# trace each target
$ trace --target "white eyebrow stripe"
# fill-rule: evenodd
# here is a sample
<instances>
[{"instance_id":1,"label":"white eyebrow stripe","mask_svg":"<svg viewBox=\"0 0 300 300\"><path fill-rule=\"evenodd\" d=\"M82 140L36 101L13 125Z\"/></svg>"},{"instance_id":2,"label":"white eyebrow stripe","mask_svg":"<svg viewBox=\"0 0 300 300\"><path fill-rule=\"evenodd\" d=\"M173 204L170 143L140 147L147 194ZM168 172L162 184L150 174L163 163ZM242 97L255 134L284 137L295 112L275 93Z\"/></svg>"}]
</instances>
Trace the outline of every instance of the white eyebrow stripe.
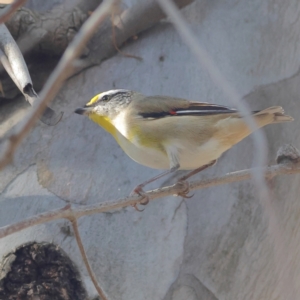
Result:
<instances>
[{"instance_id":1,"label":"white eyebrow stripe","mask_svg":"<svg viewBox=\"0 0 300 300\"><path fill-rule=\"evenodd\" d=\"M108 95L114 95L120 93L126 93L129 91L124 89L123 89L120 89L116 90L111 90L104 92L100 94L101 96Z\"/></svg>"}]
</instances>

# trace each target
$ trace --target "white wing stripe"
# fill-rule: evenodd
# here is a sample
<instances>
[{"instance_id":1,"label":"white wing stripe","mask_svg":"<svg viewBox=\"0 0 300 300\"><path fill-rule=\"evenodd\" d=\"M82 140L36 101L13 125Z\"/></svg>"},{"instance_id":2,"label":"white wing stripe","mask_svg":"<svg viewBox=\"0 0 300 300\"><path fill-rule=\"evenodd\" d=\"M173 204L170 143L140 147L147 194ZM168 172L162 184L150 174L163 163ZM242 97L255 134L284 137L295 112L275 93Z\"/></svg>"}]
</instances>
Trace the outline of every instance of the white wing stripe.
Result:
<instances>
[{"instance_id":1,"label":"white wing stripe","mask_svg":"<svg viewBox=\"0 0 300 300\"><path fill-rule=\"evenodd\" d=\"M185 114L202 113L206 114L217 113L232 113L236 111L234 110L187 110L183 111L176 111L176 114Z\"/></svg>"}]
</instances>

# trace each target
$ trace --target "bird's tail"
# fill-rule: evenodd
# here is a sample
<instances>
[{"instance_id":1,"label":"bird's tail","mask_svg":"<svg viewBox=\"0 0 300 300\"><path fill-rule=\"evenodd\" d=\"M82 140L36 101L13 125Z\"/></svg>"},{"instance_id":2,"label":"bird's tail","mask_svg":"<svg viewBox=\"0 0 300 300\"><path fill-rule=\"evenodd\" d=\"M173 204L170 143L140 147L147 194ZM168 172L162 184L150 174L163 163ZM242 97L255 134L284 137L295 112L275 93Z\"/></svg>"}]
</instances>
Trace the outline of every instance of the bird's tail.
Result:
<instances>
[{"instance_id":1,"label":"bird's tail","mask_svg":"<svg viewBox=\"0 0 300 300\"><path fill-rule=\"evenodd\" d=\"M255 118L260 126L264 126L268 124L278 123L285 122L289 122L294 120L291 116L287 115L284 114L284 111L282 107L278 106L274 106L254 113Z\"/></svg>"},{"instance_id":2,"label":"bird's tail","mask_svg":"<svg viewBox=\"0 0 300 300\"><path fill-rule=\"evenodd\" d=\"M233 145L237 143L243 139L250 134L252 130L241 116L237 115L237 117L230 117L218 122L219 129L219 139L222 139L222 143L228 147L228 149ZM276 123L293 121L292 117L284 114L283 108L279 106L275 106L259 111L253 112L253 116L255 120L258 127L259 128L263 127L267 125Z\"/></svg>"}]
</instances>

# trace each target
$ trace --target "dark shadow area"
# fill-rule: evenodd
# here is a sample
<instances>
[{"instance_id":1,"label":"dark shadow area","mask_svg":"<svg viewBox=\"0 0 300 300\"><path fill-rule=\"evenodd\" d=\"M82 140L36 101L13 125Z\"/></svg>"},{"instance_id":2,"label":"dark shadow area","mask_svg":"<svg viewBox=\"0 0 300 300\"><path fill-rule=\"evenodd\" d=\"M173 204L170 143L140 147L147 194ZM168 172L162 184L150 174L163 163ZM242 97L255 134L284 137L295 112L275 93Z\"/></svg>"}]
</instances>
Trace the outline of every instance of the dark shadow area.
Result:
<instances>
[{"instance_id":1,"label":"dark shadow area","mask_svg":"<svg viewBox=\"0 0 300 300\"><path fill-rule=\"evenodd\" d=\"M49 243L39 243L34 242L20 246L14 251L6 255L1 262L0 277L0 300L26 300L30 299L51 300L83 300L88 298L78 271L74 264L62 249L56 245Z\"/></svg>"}]
</instances>

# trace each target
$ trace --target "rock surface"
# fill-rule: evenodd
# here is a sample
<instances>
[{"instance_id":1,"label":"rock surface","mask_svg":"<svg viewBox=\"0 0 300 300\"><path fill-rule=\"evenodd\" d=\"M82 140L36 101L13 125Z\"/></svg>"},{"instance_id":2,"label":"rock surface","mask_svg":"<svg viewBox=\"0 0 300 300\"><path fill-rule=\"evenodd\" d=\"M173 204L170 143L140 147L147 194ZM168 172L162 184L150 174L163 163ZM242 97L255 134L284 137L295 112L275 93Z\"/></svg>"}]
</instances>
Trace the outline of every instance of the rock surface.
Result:
<instances>
[{"instance_id":1,"label":"rock surface","mask_svg":"<svg viewBox=\"0 0 300 300\"><path fill-rule=\"evenodd\" d=\"M100 284L111 299L137 299L194 300L237 299L252 300L299 299L300 261L299 180L298 176L277 177L269 183L272 197L271 208L260 200L251 182L239 183L198 191L192 199L182 201L179 197L169 197L150 203L142 214L131 209L85 217L79 220L80 230L87 254ZM149 95L160 94L231 105L221 90L215 86L204 69L199 66L189 50L169 23L165 22L141 36L123 51L143 58L142 62L119 55L68 80L52 104L57 110L65 112L63 120L53 128L39 123L17 152L14 163L0 173L0 224L3 226L47 210L63 207L69 201L77 206L115 200L128 194L134 186L159 172L136 164L127 157L108 134L87 119L73 113L74 109L83 105L98 92L116 88L134 89ZM184 9L184 14L197 38L208 51L222 72L254 110L280 104L296 120L292 123L274 125L265 129L269 147L269 162L274 163L276 151L282 144L291 143L300 148L298 112L300 108L299 96L300 32L300 5L298 0L210 1L202 0ZM79 267L84 279L87 274L68 223L62 220L31 228L1 240L0 256L27 241L52 241L62 247ZM206 177L250 167L254 155L251 138L247 138L223 156L215 167L198 176ZM21 112L13 109L9 119L0 111L2 135L21 119L23 113L30 110L23 106ZM91 283L86 279L88 288ZM95 292L89 289L91 296ZM172 182L167 180L162 185Z\"/></svg>"}]
</instances>

